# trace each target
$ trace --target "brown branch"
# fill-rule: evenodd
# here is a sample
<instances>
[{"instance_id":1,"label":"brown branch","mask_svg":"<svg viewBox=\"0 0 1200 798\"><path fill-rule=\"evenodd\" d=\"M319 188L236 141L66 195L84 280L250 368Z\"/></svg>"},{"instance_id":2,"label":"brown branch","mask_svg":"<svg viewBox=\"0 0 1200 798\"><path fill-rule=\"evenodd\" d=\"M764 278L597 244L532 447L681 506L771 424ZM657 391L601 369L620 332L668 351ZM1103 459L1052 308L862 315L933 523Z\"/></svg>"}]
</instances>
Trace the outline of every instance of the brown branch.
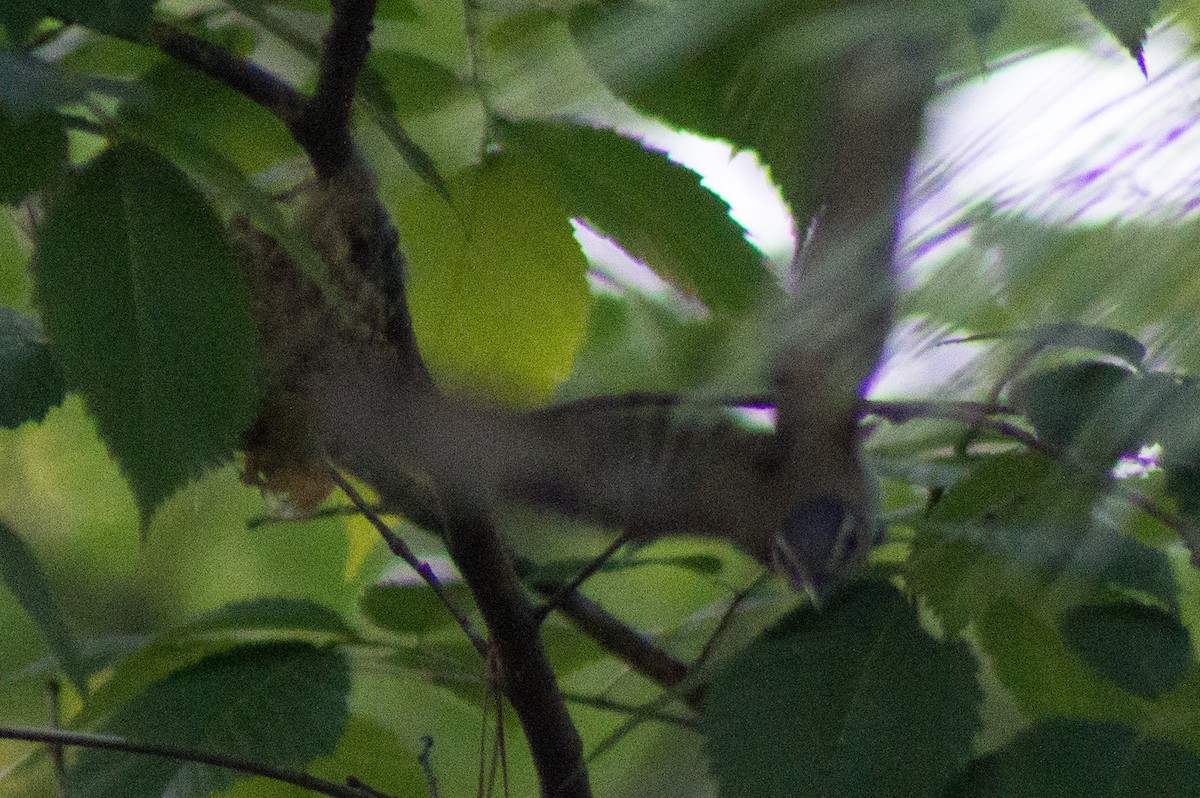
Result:
<instances>
[{"instance_id":1,"label":"brown branch","mask_svg":"<svg viewBox=\"0 0 1200 798\"><path fill-rule=\"evenodd\" d=\"M354 158L356 151L350 131L350 115L358 78L369 53L373 18L376 6L375 0L333 0L331 24L323 39L315 89L293 131L297 141L307 151L319 178L335 174Z\"/></svg>"},{"instance_id":2,"label":"brown branch","mask_svg":"<svg viewBox=\"0 0 1200 798\"><path fill-rule=\"evenodd\" d=\"M279 118L308 157L318 177L327 178L337 174L355 159L357 151L350 130L351 109L358 79L369 51L375 0L334 0L331 24L323 39L316 86L312 97L306 96L272 73L247 60L236 56L220 46L161 22L154 23L150 42L165 54L242 94Z\"/></svg>"},{"instance_id":3,"label":"brown branch","mask_svg":"<svg viewBox=\"0 0 1200 798\"><path fill-rule=\"evenodd\" d=\"M250 61L236 56L222 47L162 22L155 22L151 30L151 43L168 56L196 70L236 91L279 118L290 130L301 117L308 102L304 95L271 72L262 68Z\"/></svg>"},{"instance_id":4,"label":"brown branch","mask_svg":"<svg viewBox=\"0 0 1200 798\"><path fill-rule=\"evenodd\" d=\"M532 588L543 595L559 597L555 606L577 629L594 640L603 648L629 665L633 670L666 689L678 686L688 676L688 667L657 646L626 624L613 616L602 607L575 591L562 593L563 584L551 580L534 583Z\"/></svg>"},{"instance_id":5,"label":"brown branch","mask_svg":"<svg viewBox=\"0 0 1200 798\"><path fill-rule=\"evenodd\" d=\"M537 771L543 798L587 798L591 795L581 741L569 715L541 641L535 619L509 555L486 513L472 509L470 501L449 500L446 542L451 555L474 596L491 635L491 641L499 657L500 674L505 693L523 727Z\"/></svg>"},{"instance_id":6,"label":"brown branch","mask_svg":"<svg viewBox=\"0 0 1200 798\"><path fill-rule=\"evenodd\" d=\"M208 765L286 783L335 798L363 798L367 794L359 788L328 781L305 773L278 768L264 763L226 755L179 747L137 742L111 735L100 735L55 729L42 729L22 727L0 726L0 739L22 740L61 746L72 746L115 751ZM374 796L383 796L378 791L372 790Z\"/></svg>"}]
</instances>

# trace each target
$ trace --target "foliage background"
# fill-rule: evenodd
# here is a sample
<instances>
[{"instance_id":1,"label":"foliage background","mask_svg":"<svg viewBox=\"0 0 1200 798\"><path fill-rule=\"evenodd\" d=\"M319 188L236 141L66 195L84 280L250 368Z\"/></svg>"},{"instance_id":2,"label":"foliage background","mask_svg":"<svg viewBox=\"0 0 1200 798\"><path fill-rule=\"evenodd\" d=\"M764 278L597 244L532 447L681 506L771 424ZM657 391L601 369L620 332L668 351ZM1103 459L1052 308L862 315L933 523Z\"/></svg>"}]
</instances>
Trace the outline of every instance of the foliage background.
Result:
<instances>
[{"instance_id":1,"label":"foliage background","mask_svg":"<svg viewBox=\"0 0 1200 798\"><path fill-rule=\"evenodd\" d=\"M775 582L753 592L720 640L719 661L747 646L748 672L774 667L781 648L807 658L803 672L838 676L837 655L866 645L837 635L873 616L890 637L876 666L881 699L923 711L891 717L896 734L879 736L878 719L833 752L817 718L833 698L806 714L800 686L783 677L777 694L733 681L710 696L723 722L696 731L578 702L571 712L589 749L613 741L590 766L596 795L790 795L802 774L753 765L763 751L816 750L831 769L807 789L814 794L872 794L872 773L899 773L911 795L947 789L965 794L1078 794L1110 778L1081 764L1077 780L1030 772L1032 754L1064 739L1063 761L1096 762L1101 751L1132 752L1109 783L1121 795L1171 773L1180 796L1197 784L1199 688L1193 649L1199 585L1176 528L1069 478L1039 453L989 450L949 457L962 425L925 421L881 429L872 440L893 530L878 567L894 567L922 599L915 609L875 584L780 641L757 635L792 609L796 600ZM487 16L487 92L483 104L469 78L462 5L383 3L360 133L411 262L414 319L435 372L445 383L513 405L630 389L700 396L758 389L730 364L755 362L769 318L752 301L761 285L753 252L699 220L724 219L724 209L614 137L577 128L566 141L531 123L502 131L508 162L485 177L473 172L491 107L517 118L576 112L619 116L556 8L505 3ZM422 605L418 588L366 589L400 573L361 517L332 517L296 523L247 524L274 511L229 465L206 473L166 499L140 535L144 517L79 397L71 395L42 422L0 431L0 516L37 558L97 684L87 704L68 688L61 711L80 725L103 718L143 735L166 734L172 720L136 706L148 694L162 706L197 706L210 698L209 672L235 644L275 645L262 659L338 672L296 641L345 644L355 668L344 729L327 729L340 754L311 766L337 780L348 772L394 794L421 794L427 788L416 758L431 735L433 764L446 796L474 792L488 671L435 606ZM1174 483L1159 470L1136 489L1184 519L1196 515L1190 416L1145 397L1187 403L1146 372L1126 396L1080 350L1143 361L1123 332L1148 344L1152 369L1194 373L1200 358L1193 271L1195 223L1138 220L1066 229L1022 213L1021 198L981 197L924 234L931 237L968 219L971 245L910 280L908 352L922 352L946 334L1006 333L1070 319L1105 328L1059 332L1052 351L1024 373L1040 374L1010 398L1040 436L1099 472L1143 438L1178 450ZM297 150L272 121L244 100L133 44L89 36L56 60L63 68L103 80L137 79L151 100L123 121L167 150L173 141L204 141L271 190L294 179ZM587 595L685 660L699 654L733 595L757 576L757 565L719 543L659 541L588 582ZM993 19L981 3L964 3L961 35L945 74L973 75L981 58L1079 42L1081 5L1018 0ZM538 251L499 235L519 212L536 226L561 202L721 313L706 318L679 294L655 298L586 277L565 223L535 227ZM46 725L45 680L57 668L41 625L9 593L0 593L0 717L10 724ZM545 630L564 691L630 706L654 701L661 691L559 621ZM606 537L515 510L500 523L519 551L560 570L602 551ZM444 258L449 220L431 214L436 192L416 155L397 152L395 123L418 144L497 249ZM6 206L0 219L0 304L36 315L20 207ZM941 398L981 399L1021 355L1025 339L988 340ZM301 85L312 75L310 59L238 23L217 34ZM0 761L17 763L0 782L4 794L46 794L51 768L25 743L2 741ZM564 184L609 167L613 193L561 194L547 183L547 163L559 164ZM38 92L2 98L0 149L10 153L32 136L10 124ZM257 780L233 783L172 774L196 793L210 787L237 795L273 795L286 789ZM283 18L311 44L325 24L318 4L292 0ZM516 733L508 757L513 794L533 794L536 782ZM659 220L659 234L639 241L639 224L674 190L686 211ZM454 271L487 259L506 264L515 279L483 284ZM751 751L709 764L704 737L746 739ZM711 133L701 107L655 107L667 92L642 106ZM80 163L100 149L97 136L71 130L70 157ZM407 528L420 556L445 564L438 541ZM1158 10L1187 31L1200 20L1191 3ZM335 704L343 688L333 675L304 681ZM1106 21L1134 49L1146 23ZM268 692L255 706L289 719L286 697ZM183 20L208 6L159 3L158 12ZM302 765L325 750L262 754ZM230 5L263 24L262 6L244 0ZM931 517L922 520L928 488L943 494ZM1139 414L1178 419L1178 423L1138 427ZM978 729L961 705L982 699ZM223 723L240 728L261 715L250 710ZM706 274L703 256L716 252L724 270ZM266 596L312 603L240 605ZM198 149L199 172L224 163ZM1100 515L1104 532L1071 525ZM968 756L1001 752L960 773ZM297 723L307 732L336 709ZM125 794L136 795L137 779L119 776ZM768 707L792 710L764 726ZM954 641L933 643L920 624ZM1122 664L1131 649L1153 654ZM1115 617L1094 608L1119 603ZM188 743L222 745L201 735Z\"/></svg>"}]
</instances>

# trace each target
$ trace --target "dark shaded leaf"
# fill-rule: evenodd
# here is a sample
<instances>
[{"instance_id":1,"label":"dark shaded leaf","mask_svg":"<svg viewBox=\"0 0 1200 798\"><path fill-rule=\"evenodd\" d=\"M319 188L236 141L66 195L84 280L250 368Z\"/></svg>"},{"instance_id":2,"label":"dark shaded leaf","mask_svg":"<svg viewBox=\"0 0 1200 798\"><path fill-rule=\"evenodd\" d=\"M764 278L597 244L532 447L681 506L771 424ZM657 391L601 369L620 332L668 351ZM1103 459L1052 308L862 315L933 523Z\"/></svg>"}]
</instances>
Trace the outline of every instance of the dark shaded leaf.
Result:
<instances>
[{"instance_id":1,"label":"dark shaded leaf","mask_svg":"<svg viewBox=\"0 0 1200 798\"><path fill-rule=\"evenodd\" d=\"M13 43L19 45L23 43L35 26L45 15L45 5L44 0L8 0L0 5L0 24L7 29L9 38Z\"/></svg>"},{"instance_id":2,"label":"dark shaded leaf","mask_svg":"<svg viewBox=\"0 0 1200 798\"><path fill-rule=\"evenodd\" d=\"M1200 794L1200 759L1193 753L1170 743L1146 737L1123 725L1077 720L1049 720L1023 732L994 754L974 761L968 771L947 793L948 798L1091 798L1102 795L1108 798L1139 798L1152 795L1158 798L1183 798Z\"/></svg>"},{"instance_id":3,"label":"dark shaded leaf","mask_svg":"<svg viewBox=\"0 0 1200 798\"><path fill-rule=\"evenodd\" d=\"M1009 396L1013 406L1025 413L1043 440L1057 448L1069 448L1086 427L1097 424L1100 417L1109 422L1107 414L1111 412L1118 389L1133 376L1133 372L1121 366L1097 362L1083 362L1062 367L1053 371L1035 373L1014 386ZM1117 440L1112 441L1108 451L1098 454L1102 464L1111 462L1138 442L1135 433L1122 423L1118 428L1122 432Z\"/></svg>"},{"instance_id":4,"label":"dark shaded leaf","mask_svg":"<svg viewBox=\"0 0 1200 798\"><path fill-rule=\"evenodd\" d=\"M158 504L191 479L231 456L241 432L253 419L258 406L257 358L247 276L230 248L223 227L203 197L174 166L153 151L124 144L100 156L72 180L50 210L39 232L35 279L44 321L71 385L82 392L105 440L127 476L145 524Z\"/></svg>"},{"instance_id":5,"label":"dark shaded leaf","mask_svg":"<svg viewBox=\"0 0 1200 798\"><path fill-rule=\"evenodd\" d=\"M1145 346L1134 337L1120 330L1072 321L1047 324L1028 329L1009 330L1004 332L973 335L957 340L963 342L996 339L1014 339L1028 341L1030 346L1039 349L1052 346L1085 349L1121 358L1134 367L1140 364L1146 353Z\"/></svg>"},{"instance_id":6,"label":"dark shaded leaf","mask_svg":"<svg viewBox=\"0 0 1200 798\"><path fill-rule=\"evenodd\" d=\"M102 726L102 732L132 739L226 754L290 769L302 769L312 758L333 753L346 727L349 671L343 654L301 643L271 643L245 646L208 657L157 682L122 707ZM122 752L85 749L67 773L72 795L81 798L143 798L168 794L204 795L230 786L238 774L192 763L132 756Z\"/></svg>"},{"instance_id":7,"label":"dark shaded leaf","mask_svg":"<svg viewBox=\"0 0 1200 798\"><path fill-rule=\"evenodd\" d=\"M146 32L152 18L152 9L158 0L109 0L99 3L89 0L49 0L43 4L47 14L109 34L136 38Z\"/></svg>"},{"instance_id":8,"label":"dark shaded leaf","mask_svg":"<svg viewBox=\"0 0 1200 798\"><path fill-rule=\"evenodd\" d=\"M380 584L368 586L359 596L359 608L370 622L380 628L400 634L422 635L454 622L447 608L429 586L424 584ZM444 590L456 607L465 609L470 606L470 592L463 583L443 584Z\"/></svg>"},{"instance_id":9,"label":"dark shaded leaf","mask_svg":"<svg viewBox=\"0 0 1200 798\"><path fill-rule=\"evenodd\" d=\"M785 195L802 229L815 213L820 199L812 192L829 156L827 103L832 82L820 59L830 51L816 53L801 43L813 7L781 0L756 0L744 3L705 0L686 4L648 4L621 2L579 7L571 16L571 29L585 57L612 92L637 107L672 124L756 150ZM822 41L831 51L846 44L841 38Z\"/></svg>"},{"instance_id":10,"label":"dark shaded leaf","mask_svg":"<svg viewBox=\"0 0 1200 798\"><path fill-rule=\"evenodd\" d=\"M626 251L718 310L744 311L762 293L764 281L771 278L762 255L749 244L741 227L729 215L729 204L703 187L699 175L669 160L665 153L648 150L638 142L612 131L561 122L521 122L504 125L504 139L509 145L525 149L557 178L568 212L585 220L590 227L618 242Z\"/></svg>"},{"instance_id":11,"label":"dark shaded leaf","mask_svg":"<svg viewBox=\"0 0 1200 798\"><path fill-rule=\"evenodd\" d=\"M40 324L9 307L0 307L0 427L14 428L28 421L42 421L49 409L62 403L65 396L65 380L61 366L50 351Z\"/></svg>"},{"instance_id":12,"label":"dark shaded leaf","mask_svg":"<svg viewBox=\"0 0 1200 798\"><path fill-rule=\"evenodd\" d=\"M962 6L967 17L968 27L972 35L981 43L997 31L1003 18L1007 0L961 0Z\"/></svg>"},{"instance_id":13,"label":"dark shaded leaf","mask_svg":"<svg viewBox=\"0 0 1200 798\"><path fill-rule=\"evenodd\" d=\"M350 715L346 730L332 755L314 760L307 769L312 775L343 785L351 776L383 794L394 796L419 796L428 794L427 783L416 756L411 753L397 734L379 723L358 715ZM263 778L251 778L238 781L230 792L222 794L222 798L311 798L314 793L299 787Z\"/></svg>"},{"instance_id":14,"label":"dark shaded leaf","mask_svg":"<svg viewBox=\"0 0 1200 798\"><path fill-rule=\"evenodd\" d=\"M935 641L921 627L914 608L890 585L871 582L840 593L821 612L806 606L788 616L738 655L718 675L709 688L702 727L708 739L707 747L723 798L792 798L797 795L878 796L885 795L938 796L951 775L967 760L978 721L979 692L974 663L963 646ZM914 741L919 741L919 755L914 755Z\"/></svg>"},{"instance_id":15,"label":"dark shaded leaf","mask_svg":"<svg viewBox=\"0 0 1200 798\"><path fill-rule=\"evenodd\" d=\"M1086 666L1067 645L1060 634L1058 620L1052 611L1048 612L1040 596L1030 594L1011 601L997 601L988 611L977 616L974 626L981 651L986 655L995 673L1025 715L1035 720L1055 716L1067 716L1135 723L1140 723L1145 718L1145 706L1142 700L1122 690Z\"/></svg>"},{"instance_id":16,"label":"dark shaded leaf","mask_svg":"<svg viewBox=\"0 0 1200 798\"><path fill-rule=\"evenodd\" d=\"M86 694L88 671L68 629L59 606L40 566L25 542L4 523L0 521L0 577L25 611L34 621L63 670L82 695Z\"/></svg>"},{"instance_id":17,"label":"dark shaded leaf","mask_svg":"<svg viewBox=\"0 0 1200 798\"><path fill-rule=\"evenodd\" d=\"M1062 622L1062 633L1066 642L1084 662L1127 691L1153 701L1173 688L1194 664L1194 655L1188 631L1175 616L1153 607L1135 603L1076 606L1067 612Z\"/></svg>"},{"instance_id":18,"label":"dark shaded leaf","mask_svg":"<svg viewBox=\"0 0 1200 798\"><path fill-rule=\"evenodd\" d=\"M1147 71L1143 55L1143 46L1148 29L1160 4L1158 0L1082 0L1090 12L1129 52L1145 76Z\"/></svg>"},{"instance_id":19,"label":"dark shaded leaf","mask_svg":"<svg viewBox=\"0 0 1200 798\"><path fill-rule=\"evenodd\" d=\"M55 115L38 113L19 120L11 117L0 107L0 203L13 203L30 193L43 188L64 172L67 158L67 136L61 120Z\"/></svg>"}]
</instances>

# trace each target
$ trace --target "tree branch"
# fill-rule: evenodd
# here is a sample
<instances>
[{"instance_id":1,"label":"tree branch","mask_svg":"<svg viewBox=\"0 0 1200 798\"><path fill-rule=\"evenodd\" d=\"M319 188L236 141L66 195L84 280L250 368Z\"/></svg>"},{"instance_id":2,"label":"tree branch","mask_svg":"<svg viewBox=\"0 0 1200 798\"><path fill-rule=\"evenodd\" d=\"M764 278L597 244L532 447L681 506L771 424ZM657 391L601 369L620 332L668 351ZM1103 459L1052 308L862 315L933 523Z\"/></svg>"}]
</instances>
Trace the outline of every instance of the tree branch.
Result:
<instances>
[{"instance_id":1,"label":"tree branch","mask_svg":"<svg viewBox=\"0 0 1200 798\"><path fill-rule=\"evenodd\" d=\"M546 656L535 619L507 550L487 515L470 509L470 502L449 501L446 541L451 555L472 592L491 634L491 641L498 654L504 692L517 714L529 744L544 798L587 798L591 795L581 741L568 713L554 673Z\"/></svg>"},{"instance_id":2,"label":"tree branch","mask_svg":"<svg viewBox=\"0 0 1200 798\"><path fill-rule=\"evenodd\" d=\"M331 24L323 39L316 87L293 131L297 141L308 153L319 177L335 174L355 157L355 147L350 131L351 109L359 75L367 59L376 5L375 0L333 0Z\"/></svg>"},{"instance_id":3,"label":"tree branch","mask_svg":"<svg viewBox=\"0 0 1200 798\"><path fill-rule=\"evenodd\" d=\"M162 22L155 21L151 30L152 44L166 55L200 72L238 92L274 115L291 131L301 117L308 102L306 97L274 74L245 59L239 58L224 48Z\"/></svg>"},{"instance_id":4,"label":"tree branch","mask_svg":"<svg viewBox=\"0 0 1200 798\"><path fill-rule=\"evenodd\" d=\"M688 666L673 657L627 625L607 612L604 608L575 591L562 592L563 584L552 581L541 581L533 584L533 588L542 595L556 598L555 608L583 633L594 640L603 648L629 665L633 670L666 689L675 688L688 676Z\"/></svg>"},{"instance_id":5,"label":"tree branch","mask_svg":"<svg viewBox=\"0 0 1200 798\"><path fill-rule=\"evenodd\" d=\"M73 746L116 751L208 765L290 784L334 798L364 798L367 794L361 789L329 781L304 773L279 768L263 763L231 756L178 747L136 742L111 735L99 735L66 730L0 726L0 738L43 743L62 746ZM383 794L372 790L375 797Z\"/></svg>"}]
</instances>

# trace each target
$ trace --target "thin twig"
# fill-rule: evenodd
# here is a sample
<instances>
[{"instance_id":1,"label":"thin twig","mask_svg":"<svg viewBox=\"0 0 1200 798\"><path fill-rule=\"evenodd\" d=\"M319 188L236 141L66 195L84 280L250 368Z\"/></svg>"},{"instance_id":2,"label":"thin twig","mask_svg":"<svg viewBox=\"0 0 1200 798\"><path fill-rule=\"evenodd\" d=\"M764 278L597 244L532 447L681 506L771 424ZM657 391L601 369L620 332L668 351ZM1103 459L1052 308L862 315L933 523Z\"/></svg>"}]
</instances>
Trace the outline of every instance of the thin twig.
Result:
<instances>
[{"instance_id":1,"label":"thin twig","mask_svg":"<svg viewBox=\"0 0 1200 798\"><path fill-rule=\"evenodd\" d=\"M226 755L179 747L137 742L113 735L100 735L67 730L0 726L0 739L8 739L116 751L208 765L290 784L335 798L363 798L368 794L359 788L332 782L301 772L287 770L259 762ZM376 797L393 798L377 791L372 791Z\"/></svg>"},{"instance_id":2,"label":"thin twig","mask_svg":"<svg viewBox=\"0 0 1200 798\"><path fill-rule=\"evenodd\" d=\"M627 534L623 533L616 538L605 550L590 562L569 582L563 585L539 608L535 612L536 622L540 625L551 612L569 595L577 591L583 583L601 569L629 539Z\"/></svg>"},{"instance_id":3,"label":"thin twig","mask_svg":"<svg viewBox=\"0 0 1200 798\"><path fill-rule=\"evenodd\" d=\"M694 674L698 673L708 661L711 656L717 642L728 628L737 610L746 600L751 595L771 578L771 574L764 572L748 585L737 592L726 609L722 614L699 654L690 667L690 672Z\"/></svg>"},{"instance_id":4,"label":"thin twig","mask_svg":"<svg viewBox=\"0 0 1200 798\"><path fill-rule=\"evenodd\" d=\"M480 655L486 659L489 655L489 648L487 643L463 612L452 601L430 565L420 560L412 551L405 541L388 526L356 489L336 468L329 466L328 471L331 478L346 495L367 520L375 527L391 552L408 564L431 589L446 608Z\"/></svg>"},{"instance_id":5,"label":"thin twig","mask_svg":"<svg viewBox=\"0 0 1200 798\"><path fill-rule=\"evenodd\" d=\"M434 738L428 734L422 737L423 748L418 757L418 761L426 780L428 792L428 798L439 798L439 792L437 779L432 767L431 760L431 753L434 743Z\"/></svg>"},{"instance_id":6,"label":"thin twig","mask_svg":"<svg viewBox=\"0 0 1200 798\"><path fill-rule=\"evenodd\" d=\"M568 691L564 691L564 696L567 701L629 716L636 715L647 719L688 729L694 730L699 726L696 720L678 715L665 712L656 712L646 715L644 708L598 696L586 695Z\"/></svg>"},{"instance_id":7,"label":"thin twig","mask_svg":"<svg viewBox=\"0 0 1200 798\"><path fill-rule=\"evenodd\" d=\"M531 751L543 798L589 798L591 794L580 737L568 713L525 594L510 555L486 511L453 494L447 502L446 546L470 590L487 626L499 663L503 689L520 721Z\"/></svg>"}]
</instances>

